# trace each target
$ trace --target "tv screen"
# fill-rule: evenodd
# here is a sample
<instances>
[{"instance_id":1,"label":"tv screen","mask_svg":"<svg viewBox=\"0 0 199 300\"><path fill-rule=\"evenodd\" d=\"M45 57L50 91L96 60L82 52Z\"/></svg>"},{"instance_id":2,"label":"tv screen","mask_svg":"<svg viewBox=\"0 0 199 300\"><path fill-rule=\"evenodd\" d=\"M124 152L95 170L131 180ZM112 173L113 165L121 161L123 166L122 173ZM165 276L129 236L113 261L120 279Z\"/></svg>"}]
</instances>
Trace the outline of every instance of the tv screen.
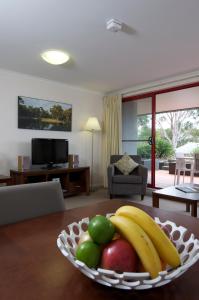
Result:
<instances>
[{"instance_id":1,"label":"tv screen","mask_svg":"<svg viewBox=\"0 0 199 300\"><path fill-rule=\"evenodd\" d=\"M32 163L33 165L46 164L50 167L51 166L52 167L54 163L55 164L59 164L68 162L68 140L64 139L57 139L37 138L33 138L32 141Z\"/></svg>"}]
</instances>

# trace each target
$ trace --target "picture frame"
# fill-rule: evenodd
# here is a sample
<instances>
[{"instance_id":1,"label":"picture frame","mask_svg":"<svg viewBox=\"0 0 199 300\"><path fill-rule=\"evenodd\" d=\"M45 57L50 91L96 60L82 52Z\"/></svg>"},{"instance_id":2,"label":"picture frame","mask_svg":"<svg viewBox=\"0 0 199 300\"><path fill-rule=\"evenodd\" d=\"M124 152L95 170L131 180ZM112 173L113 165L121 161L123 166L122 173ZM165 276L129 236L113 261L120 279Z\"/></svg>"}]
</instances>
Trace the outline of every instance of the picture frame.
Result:
<instances>
[{"instance_id":1,"label":"picture frame","mask_svg":"<svg viewBox=\"0 0 199 300\"><path fill-rule=\"evenodd\" d=\"M72 105L70 104L54 101L34 98L22 96L18 96L18 128L21 129L44 130L57 131L72 131Z\"/></svg>"}]
</instances>

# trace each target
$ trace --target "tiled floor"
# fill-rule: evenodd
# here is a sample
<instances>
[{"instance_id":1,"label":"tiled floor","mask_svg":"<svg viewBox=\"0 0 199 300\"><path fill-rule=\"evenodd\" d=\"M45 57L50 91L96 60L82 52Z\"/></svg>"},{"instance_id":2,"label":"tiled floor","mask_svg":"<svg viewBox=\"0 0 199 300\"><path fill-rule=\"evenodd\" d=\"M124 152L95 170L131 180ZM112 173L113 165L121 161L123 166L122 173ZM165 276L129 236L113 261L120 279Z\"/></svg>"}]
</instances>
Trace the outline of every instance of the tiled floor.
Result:
<instances>
[{"instance_id":1,"label":"tiled floor","mask_svg":"<svg viewBox=\"0 0 199 300\"><path fill-rule=\"evenodd\" d=\"M113 199L110 200L107 194L107 190L105 189L99 189L94 192L93 192L88 196L84 195L80 195L67 198L65 198L66 208L67 209L88 205L94 202L113 201L115 200ZM173 211L184 214L189 215L191 215L184 210L186 209L185 204L177 202L166 200L161 200L160 203L160 208L163 209L170 211ZM140 196L124 197L117 197L117 199L123 199L142 204L150 206L152 206L152 198L150 194L150 191L148 191L148 195L146 196L145 197L143 201L141 201ZM198 216L199 214L199 206L198 208Z\"/></svg>"},{"instance_id":2,"label":"tiled floor","mask_svg":"<svg viewBox=\"0 0 199 300\"><path fill-rule=\"evenodd\" d=\"M174 176L173 174L169 174L169 171L167 170L156 170L156 186L162 188L174 185ZM186 183L190 183L190 176L185 176L184 178L184 182ZM199 184L199 177L194 176L194 182L195 184ZM151 173L149 170L148 175L148 183L150 183L151 179ZM180 184L183 183L183 177L181 174L180 179Z\"/></svg>"}]
</instances>

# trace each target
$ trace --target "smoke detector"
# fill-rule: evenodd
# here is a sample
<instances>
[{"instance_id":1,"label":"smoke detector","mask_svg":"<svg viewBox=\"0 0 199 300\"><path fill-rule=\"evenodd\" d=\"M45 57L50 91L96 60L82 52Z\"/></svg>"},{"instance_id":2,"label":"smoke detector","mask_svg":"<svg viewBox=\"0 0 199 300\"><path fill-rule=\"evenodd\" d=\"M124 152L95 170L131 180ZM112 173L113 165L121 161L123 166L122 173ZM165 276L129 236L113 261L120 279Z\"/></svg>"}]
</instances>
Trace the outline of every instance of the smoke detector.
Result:
<instances>
[{"instance_id":1,"label":"smoke detector","mask_svg":"<svg viewBox=\"0 0 199 300\"><path fill-rule=\"evenodd\" d=\"M111 19L107 21L106 24L106 29L113 32L117 32L122 30L122 22L118 21L120 20L115 19Z\"/></svg>"}]
</instances>

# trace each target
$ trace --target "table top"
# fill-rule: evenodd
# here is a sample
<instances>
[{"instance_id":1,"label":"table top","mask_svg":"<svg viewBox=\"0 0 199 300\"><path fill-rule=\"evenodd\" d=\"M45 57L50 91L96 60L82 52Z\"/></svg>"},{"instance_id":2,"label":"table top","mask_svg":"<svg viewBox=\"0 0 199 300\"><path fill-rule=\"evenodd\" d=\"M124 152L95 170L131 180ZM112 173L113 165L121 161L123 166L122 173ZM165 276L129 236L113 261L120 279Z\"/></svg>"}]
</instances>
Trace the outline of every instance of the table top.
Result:
<instances>
[{"instance_id":1,"label":"table top","mask_svg":"<svg viewBox=\"0 0 199 300\"><path fill-rule=\"evenodd\" d=\"M50 169L44 168L45 169L39 168L25 169L21 170L13 169L10 170L11 175L28 175L45 174L55 174L59 173L74 172L83 171L90 168L89 166L81 166L77 167L72 167L68 168L64 167L59 167Z\"/></svg>"},{"instance_id":2,"label":"table top","mask_svg":"<svg viewBox=\"0 0 199 300\"><path fill-rule=\"evenodd\" d=\"M179 190L174 187L176 186L170 186L165 188L153 191L154 194L161 196L169 196L170 198L177 199L184 199L196 201L199 201L199 193L187 193Z\"/></svg>"},{"instance_id":3,"label":"table top","mask_svg":"<svg viewBox=\"0 0 199 300\"><path fill-rule=\"evenodd\" d=\"M4 180L11 179L11 177L9 176L4 175L0 175L0 180Z\"/></svg>"},{"instance_id":4,"label":"table top","mask_svg":"<svg viewBox=\"0 0 199 300\"><path fill-rule=\"evenodd\" d=\"M13 182L12 181L11 177L4 175L0 175L0 184L5 184L9 185Z\"/></svg>"},{"instance_id":5,"label":"table top","mask_svg":"<svg viewBox=\"0 0 199 300\"><path fill-rule=\"evenodd\" d=\"M93 204L85 207L68 210L61 213L57 213L10 225L0 227L0 299L5 300L36 300L40 299L67 300L88 300L92 299L99 300L123 299L146 300L173 299L178 300L194 300L198 299L198 291L199 261L180 277L167 285L154 289L139 291L124 291L106 287L95 282L85 276L68 261L61 253L57 247L56 242L57 236L66 225L88 216L90 217L96 214L104 214L109 212L113 212L119 207L130 202L117 200L110 200L105 202ZM191 217L146 206L139 204L134 205L140 207L153 216L159 216L162 221L169 219L179 225L185 226L199 238L199 220Z\"/></svg>"}]
</instances>

